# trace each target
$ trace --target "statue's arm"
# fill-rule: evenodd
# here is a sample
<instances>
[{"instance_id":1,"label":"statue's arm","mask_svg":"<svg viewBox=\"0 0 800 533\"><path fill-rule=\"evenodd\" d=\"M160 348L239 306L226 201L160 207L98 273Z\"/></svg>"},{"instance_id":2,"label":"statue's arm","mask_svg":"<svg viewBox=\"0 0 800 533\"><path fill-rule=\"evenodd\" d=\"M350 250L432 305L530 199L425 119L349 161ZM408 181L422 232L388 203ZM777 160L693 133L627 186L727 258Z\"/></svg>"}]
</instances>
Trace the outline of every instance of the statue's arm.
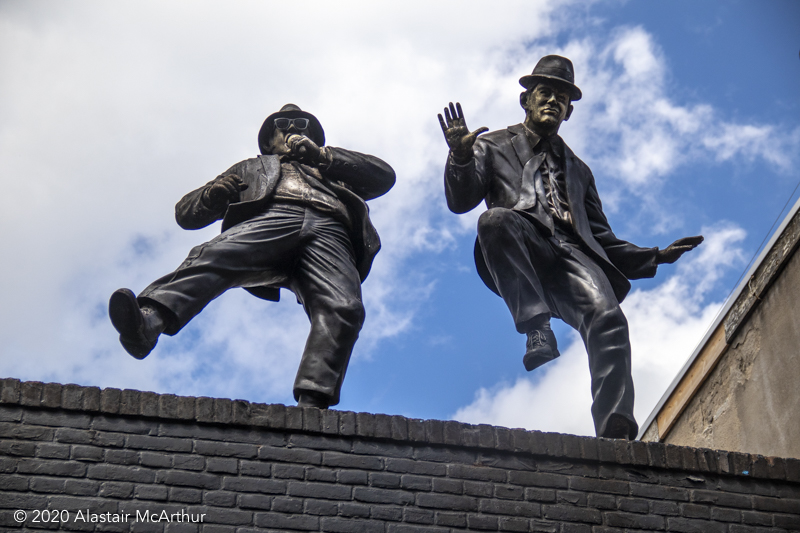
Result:
<instances>
[{"instance_id":1,"label":"statue's arm","mask_svg":"<svg viewBox=\"0 0 800 533\"><path fill-rule=\"evenodd\" d=\"M655 276L658 264L656 260L659 248L643 248L618 238L613 232L603 211L602 205L592 176L586 196L585 205L591 229L595 238L604 249L610 261L629 279L651 278Z\"/></svg>"},{"instance_id":2,"label":"statue's arm","mask_svg":"<svg viewBox=\"0 0 800 533\"><path fill-rule=\"evenodd\" d=\"M377 157L340 148L328 146L324 148L328 161L320 166L321 173L328 179L344 183L365 200L369 200L381 196L387 192L394 186L396 179L395 173L391 166Z\"/></svg>"},{"instance_id":3,"label":"statue's arm","mask_svg":"<svg viewBox=\"0 0 800 533\"><path fill-rule=\"evenodd\" d=\"M491 169L491 152L482 137L473 145L472 156L465 161L460 161L450 152L446 163L444 177L445 195L449 209L453 212L459 214L467 212L476 207L487 195L490 178L488 169Z\"/></svg>"},{"instance_id":4,"label":"statue's arm","mask_svg":"<svg viewBox=\"0 0 800 533\"><path fill-rule=\"evenodd\" d=\"M175 215L177 223L185 230L200 229L224 217L228 205L239 200L239 191L248 187L241 182L239 164L236 164L218 177L199 188L185 195L175 206Z\"/></svg>"}]
</instances>

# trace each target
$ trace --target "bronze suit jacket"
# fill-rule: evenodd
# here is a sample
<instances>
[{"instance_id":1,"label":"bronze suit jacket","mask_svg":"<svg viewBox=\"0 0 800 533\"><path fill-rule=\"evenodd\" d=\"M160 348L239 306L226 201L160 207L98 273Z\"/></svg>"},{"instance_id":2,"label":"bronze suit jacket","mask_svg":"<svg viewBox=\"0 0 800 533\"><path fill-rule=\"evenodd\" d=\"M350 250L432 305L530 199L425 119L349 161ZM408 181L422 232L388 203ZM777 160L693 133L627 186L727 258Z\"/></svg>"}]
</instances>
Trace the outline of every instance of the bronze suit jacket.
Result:
<instances>
[{"instance_id":1,"label":"bronze suit jacket","mask_svg":"<svg viewBox=\"0 0 800 533\"><path fill-rule=\"evenodd\" d=\"M270 201L280 177L280 157L273 155L262 155L238 163L210 182L184 196L176 206L176 220L183 229L200 229L222 218L222 232L263 212ZM379 236L369 218L369 210L365 201L381 196L390 190L395 182L395 173L388 164L376 157L334 147L327 147L333 157L330 166L320 170L323 180L322 186L331 194L339 199L349 210L353 224L350 236L355 253L356 265L362 282L368 275L374 258L381 246ZM241 194L239 202L231 203L225 211L213 211L204 205L201 198L204 191L217 180L232 174L238 175L249 186ZM245 288L260 298L277 301L279 297L279 287L262 286Z\"/></svg>"},{"instance_id":2,"label":"bronze suit jacket","mask_svg":"<svg viewBox=\"0 0 800 533\"><path fill-rule=\"evenodd\" d=\"M458 165L449 156L445 171L445 192L448 206L454 213L463 213L471 210L484 200L488 209L499 207L511 209L519 202L523 179L534 179L535 169L524 171L525 164L535 155L521 123L508 128L480 135L473 148L474 157L468 164ZM587 254L591 256L605 272L619 301L623 300L631 288L629 279L654 277L657 267L654 259L659 248L640 248L615 236L604 214L593 176L588 166L578 158L559 136L552 141L553 146L561 152L566 182L567 198L575 232ZM547 207L538 202L528 213L546 233L553 231L553 222ZM485 284L493 291L498 292L485 264L480 245L476 240L475 258L478 271Z\"/></svg>"}]
</instances>

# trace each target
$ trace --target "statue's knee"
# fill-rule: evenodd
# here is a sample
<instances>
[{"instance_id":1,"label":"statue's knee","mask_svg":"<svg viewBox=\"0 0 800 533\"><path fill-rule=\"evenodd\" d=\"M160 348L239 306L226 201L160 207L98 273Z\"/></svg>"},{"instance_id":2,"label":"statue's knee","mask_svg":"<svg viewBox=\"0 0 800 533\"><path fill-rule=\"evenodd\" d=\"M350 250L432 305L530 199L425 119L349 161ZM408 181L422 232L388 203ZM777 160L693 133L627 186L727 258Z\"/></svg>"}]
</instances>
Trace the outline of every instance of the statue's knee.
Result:
<instances>
[{"instance_id":1,"label":"statue's knee","mask_svg":"<svg viewBox=\"0 0 800 533\"><path fill-rule=\"evenodd\" d=\"M350 298L344 301L338 302L334 309L335 314L339 320L347 329L359 331L363 325L365 318L365 310L362 301L356 298Z\"/></svg>"},{"instance_id":2,"label":"statue's knee","mask_svg":"<svg viewBox=\"0 0 800 533\"><path fill-rule=\"evenodd\" d=\"M496 238L508 232L513 222L512 218L513 214L512 210L501 208L491 208L481 214L478 223L478 234L482 239L491 238Z\"/></svg>"}]
</instances>

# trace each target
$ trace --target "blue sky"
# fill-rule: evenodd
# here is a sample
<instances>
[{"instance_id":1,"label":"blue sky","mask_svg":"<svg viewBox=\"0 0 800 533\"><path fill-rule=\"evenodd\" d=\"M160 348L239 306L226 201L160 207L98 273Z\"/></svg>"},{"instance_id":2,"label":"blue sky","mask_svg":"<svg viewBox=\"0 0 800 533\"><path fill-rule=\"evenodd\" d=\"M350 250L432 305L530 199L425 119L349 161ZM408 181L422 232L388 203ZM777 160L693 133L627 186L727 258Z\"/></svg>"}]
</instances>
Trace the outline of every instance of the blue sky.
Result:
<instances>
[{"instance_id":1,"label":"blue sky","mask_svg":"<svg viewBox=\"0 0 800 533\"><path fill-rule=\"evenodd\" d=\"M631 324L638 419L642 423L702 336L786 202L797 184L800 141L800 4L789 0L765 2L508 2L487 13L485 2L408 2L392 7L356 2L280 6L259 2L200 3L4 1L0 10L0 173L7 200L0 217L6 250L0 285L6 304L0 312L0 376L274 402L291 402L291 385L307 331L307 319L289 292L278 305L260 301L238 289L223 295L176 337L164 337L148 359L136 362L120 348L105 312L109 294L122 285L138 291L179 264L191 247L214 236L219 226L187 233L174 224L173 203L239 160L255 155L257 131L265 116L291 101L314 113L324 125L329 144L377 155L395 167L399 182L390 193L370 204L384 246L364 287L367 318L343 387L341 409L592 434L586 353L569 327L554 324L563 358L530 374L523 369L524 337L516 333L504 303L481 284L472 262L475 223L483 207L461 217L446 210L441 176L447 151L435 114L450 101L461 101L470 127L497 129L522 121L517 78L529 73L540 56L555 52L572 58L584 96L560 134L594 172L606 212L617 235L643 246L666 246L678 237L703 233L708 241L676 265L661 267L655 279L638 281L623 306Z\"/></svg>"}]
</instances>

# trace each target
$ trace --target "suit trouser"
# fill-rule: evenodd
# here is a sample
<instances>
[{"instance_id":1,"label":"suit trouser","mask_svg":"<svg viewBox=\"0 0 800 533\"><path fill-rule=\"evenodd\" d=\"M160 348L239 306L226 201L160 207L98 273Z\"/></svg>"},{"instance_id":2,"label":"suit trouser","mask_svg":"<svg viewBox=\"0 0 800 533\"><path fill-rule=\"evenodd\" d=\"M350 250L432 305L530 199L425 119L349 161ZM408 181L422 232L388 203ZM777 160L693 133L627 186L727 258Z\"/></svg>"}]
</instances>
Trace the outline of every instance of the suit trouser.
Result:
<instances>
[{"instance_id":1,"label":"suit trouser","mask_svg":"<svg viewBox=\"0 0 800 533\"><path fill-rule=\"evenodd\" d=\"M638 430L633 414L634 392L631 370L631 351L627 322L608 279L597 263L583 252L576 240L558 232L552 237L522 212L503 208L493 208L482 214L478 226L478 235L486 264L500 294L509 308L519 333L527 333L552 316L559 317L579 332L588 352L593 400L592 413L597 435L603 435L611 414L621 415L629 421L633 438Z\"/></svg>"},{"instance_id":2,"label":"suit trouser","mask_svg":"<svg viewBox=\"0 0 800 533\"><path fill-rule=\"evenodd\" d=\"M331 399L331 405L338 404L341 387L352 350L364 321L364 310L361 297L361 284L348 231L340 222L314 209L290 204L274 204L261 215L232 227L214 239L192 249L186 260L173 272L152 283L137 297L141 303L154 303L170 312L172 316L165 334L174 335L212 300L227 290L246 283L265 271L284 274L288 280L286 284L303 306L311 322L311 327L294 385L295 399L304 391L320 393Z\"/></svg>"}]
</instances>

